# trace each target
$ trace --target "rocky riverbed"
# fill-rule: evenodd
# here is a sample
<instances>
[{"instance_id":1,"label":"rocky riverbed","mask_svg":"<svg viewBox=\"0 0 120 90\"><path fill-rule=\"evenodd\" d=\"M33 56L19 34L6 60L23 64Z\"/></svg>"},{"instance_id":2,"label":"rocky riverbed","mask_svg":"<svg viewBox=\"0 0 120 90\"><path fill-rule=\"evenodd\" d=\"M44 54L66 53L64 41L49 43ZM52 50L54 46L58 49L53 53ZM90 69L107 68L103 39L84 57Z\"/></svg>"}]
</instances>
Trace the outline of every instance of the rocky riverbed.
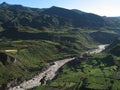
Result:
<instances>
[{"instance_id":1,"label":"rocky riverbed","mask_svg":"<svg viewBox=\"0 0 120 90\"><path fill-rule=\"evenodd\" d=\"M87 53L94 54L102 52L104 49L105 51L105 48L110 44L107 44L103 45L98 45L98 48L93 50L88 51Z\"/></svg>"},{"instance_id":2,"label":"rocky riverbed","mask_svg":"<svg viewBox=\"0 0 120 90\"><path fill-rule=\"evenodd\" d=\"M70 61L75 60L74 56L73 58L69 58L57 61L53 62L51 66L46 70L44 72L40 73L39 74L35 76L31 79L27 81L22 82L20 85L13 87L12 87L7 90L25 90L33 88L38 86L42 84L45 84L47 82L45 81L52 80L57 74L58 69L66 63Z\"/></svg>"},{"instance_id":3,"label":"rocky riverbed","mask_svg":"<svg viewBox=\"0 0 120 90\"><path fill-rule=\"evenodd\" d=\"M53 62L48 69L42 72L35 76L31 79L27 81L22 82L20 85L9 88L8 90L25 90L33 88L38 86L42 84L46 84L46 81L52 80L57 74L58 71L60 67L61 67L66 63L70 61L75 60L75 57L71 58L69 58L57 61ZM99 49L95 49L91 51L86 52L88 53L93 54L95 53L99 53L104 50L106 46L109 46L107 45L99 45L98 48Z\"/></svg>"}]
</instances>

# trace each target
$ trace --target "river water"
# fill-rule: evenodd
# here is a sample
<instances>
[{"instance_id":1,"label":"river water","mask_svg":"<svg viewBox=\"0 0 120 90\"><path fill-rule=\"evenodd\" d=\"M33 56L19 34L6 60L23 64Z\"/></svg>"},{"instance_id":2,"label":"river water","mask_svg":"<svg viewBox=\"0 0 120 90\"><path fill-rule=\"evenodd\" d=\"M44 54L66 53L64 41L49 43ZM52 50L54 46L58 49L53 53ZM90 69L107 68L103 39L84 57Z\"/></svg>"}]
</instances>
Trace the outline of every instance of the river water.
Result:
<instances>
[{"instance_id":1,"label":"river water","mask_svg":"<svg viewBox=\"0 0 120 90\"><path fill-rule=\"evenodd\" d=\"M48 78L46 79L48 80L52 80L56 75L56 73L60 67L64 65L66 63L70 61L75 60L75 56L74 58L70 58L57 61L54 62L54 65L50 66L47 70L43 72L38 75L27 81L25 81L19 85L14 87L9 88L8 90L25 90L30 89L34 87L39 86L41 84L40 80L44 77ZM105 45L99 45L98 48L87 52L88 53L92 54L99 53L105 49L107 45L108 47L108 44L107 44Z\"/></svg>"},{"instance_id":2,"label":"river water","mask_svg":"<svg viewBox=\"0 0 120 90\"><path fill-rule=\"evenodd\" d=\"M43 77L45 77L46 81L48 80L52 80L57 74L57 72L61 66L62 66L66 63L70 61L75 60L75 57L71 58L67 58L62 60L56 61L55 61L53 65L52 65L46 70L33 77L33 78L27 81L22 82L20 85L9 88L8 90L27 90L38 86L41 85L41 82L40 82Z\"/></svg>"},{"instance_id":3,"label":"river water","mask_svg":"<svg viewBox=\"0 0 120 90\"><path fill-rule=\"evenodd\" d=\"M105 48L110 44L107 44L103 45L98 45L98 48L93 50L88 51L87 53L94 54L102 52L104 49L105 51Z\"/></svg>"}]
</instances>

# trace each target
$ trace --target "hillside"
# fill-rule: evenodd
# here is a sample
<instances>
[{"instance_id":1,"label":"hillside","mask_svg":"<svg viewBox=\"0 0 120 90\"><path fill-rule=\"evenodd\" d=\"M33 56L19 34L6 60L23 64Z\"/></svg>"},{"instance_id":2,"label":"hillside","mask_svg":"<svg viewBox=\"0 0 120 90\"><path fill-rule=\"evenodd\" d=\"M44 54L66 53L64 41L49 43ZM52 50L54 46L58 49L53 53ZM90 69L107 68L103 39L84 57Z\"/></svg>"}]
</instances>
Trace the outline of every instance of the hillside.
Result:
<instances>
[{"instance_id":1,"label":"hillside","mask_svg":"<svg viewBox=\"0 0 120 90\"><path fill-rule=\"evenodd\" d=\"M104 27L105 23L103 19L101 18L103 17L98 16L93 14L85 13L80 14L75 12L71 10L69 10L62 8L56 7L52 7L48 9L47 8L44 12L43 10L43 13L57 16L67 19L71 21L73 27L84 27L93 28L97 28Z\"/></svg>"},{"instance_id":2,"label":"hillside","mask_svg":"<svg viewBox=\"0 0 120 90\"><path fill-rule=\"evenodd\" d=\"M113 42L112 42L110 46L106 49L106 52L111 53L111 54L119 57L120 55L120 38L118 38Z\"/></svg>"},{"instance_id":3,"label":"hillside","mask_svg":"<svg viewBox=\"0 0 120 90\"><path fill-rule=\"evenodd\" d=\"M106 50L101 53L90 55L88 54L84 59L80 58L77 58L76 61L72 61L63 66L59 71L59 75L53 80L49 82L48 82L46 86L36 87L38 88L32 90L38 90L41 88L42 88L42 90L77 90L119 90L120 88L119 84L120 84L120 64L120 39L118 38L111 44L106 48Z\"/></svg>"},{"instance_id":4,"label":"hillside","mask_svg":"<svg viewBox=\"0 0 120 90\"><path fill-rule=\"evenodd\" d=\"M42 30L47 28L56 29L72 27L87 28L91 28L95 29L96 28L98 29L102 27L108 27L113 23L113 25L118 23L114 21L116 21L115 19L117 18L106 18L90 13L86 13L75 9L71 10L66 9L58 7L52 6L54 7L43 9L32 8L21 6L23 5L10 5L4 2L0 6L0 13L1 13L0 17L1 25L1 29L7 28L7 29L14 27L19 28L17 29L22 29L26 27L26 28L36 30L37 32L37 29ZM112 23L110 24L109 24L111 20ZM6 26L7 24L7 27Z\"/></svg>"},{"instance_id":5,"label":"hillside","mask_svg":"<svg viewBox=\"0 0 120 90\"><path fill-rule=\"evenodd\" d=\"M23 5L11 5L4 2L5 3L0 4L0 38L4 38L3 37L10 39L25 39L23 40L30 39L37 39L54 40L50 38L54 38L55 32L62 34L62 33L66 33L70 34L71 32L82 33L86 34L87 31L87 35L90 36L91 40L93 39L99 43L111 43L114 39L114 38L118 36L119 32L119 30L113 29L115 30L111 30L112 27L116 25L117 29L119 26L119 18L117 21L113 18L114 19L109 18L105 18L94 14L88 13L83 12L78 10L70 10L53 6L54 7L43 9L32 8L21 6ZM95 33L98 31L106 31L107 29L107 32L102 32L100 35L101 35L104 33L104 37L106 38L97 37ZM116 32L111 34L111 31ZM110 36L111 38L106 37L106 36ZM99 41L102 40L103 40L103 42ZM24 36L26 37L23 37Z\"/></svg>"},{"instance_id":6,"label":"hillside","mask_svg":"<svg viewBox=\"0 0 120 90\"><path fill-rule=\"evenodd\" d=\"M13 85L14 85L23 81L26 79L27 80L31 78L31 77L35 75L39 72L45 69L46 63L53 61L54 61L61 58L70 56L75 54L75 51L71 49L71 50L66 46L62 45L58 43L53 42L45 40L38 40L34 41L30 40L23 40L11 41L7 40L6 42L2 41L0 41L0 48L1 46L0 53L0 86L1 88L1 85L9 83L12 80L14 80Z\"/></svg>"},{"instance_id":7,"label":"hillside","mask_svg":"<svg viewBox=\"0 0 120 90\"><path fill-rule=\"evenodd\" d=\"M119 28L119 19L113 18L102 17L91 13L88 13L74 9L75 10L70 10L54 6L49 8L42 9L26 7L21 5L11 5L4 2L4 3L0 4L0 87L4 87L9 82L13 80L13 84L17 84L25 80L28 80L39 72L45 69L46 69L46 63L62 58L70 56L78 56L82 54L88 50L90 50L97 47L98 44L104 44L113 42L120 34L115 28ZM85 72L83 71L82 75ZM114 29L113 31L113 27L115 27Z\"/></svg>"}]
</instances>

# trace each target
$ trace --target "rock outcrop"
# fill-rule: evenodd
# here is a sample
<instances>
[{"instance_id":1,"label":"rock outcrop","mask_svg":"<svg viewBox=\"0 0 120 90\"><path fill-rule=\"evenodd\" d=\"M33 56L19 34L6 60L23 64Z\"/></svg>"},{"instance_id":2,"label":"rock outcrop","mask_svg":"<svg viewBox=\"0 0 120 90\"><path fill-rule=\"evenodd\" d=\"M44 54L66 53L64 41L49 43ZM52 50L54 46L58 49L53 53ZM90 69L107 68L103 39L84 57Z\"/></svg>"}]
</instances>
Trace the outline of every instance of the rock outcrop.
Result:
<instances>
[{"instance_id":1,"label":"rock outcrop","mask_svg":"<svg viewBox=\"0 0 120 90\"><path fill-rule=\"evenodd\" d=\"M0 63L1 61L3 65L11 64L16 62L17 61L16 58L13 57L5 53L0 53Z\"/></svg>"}]
</instances>

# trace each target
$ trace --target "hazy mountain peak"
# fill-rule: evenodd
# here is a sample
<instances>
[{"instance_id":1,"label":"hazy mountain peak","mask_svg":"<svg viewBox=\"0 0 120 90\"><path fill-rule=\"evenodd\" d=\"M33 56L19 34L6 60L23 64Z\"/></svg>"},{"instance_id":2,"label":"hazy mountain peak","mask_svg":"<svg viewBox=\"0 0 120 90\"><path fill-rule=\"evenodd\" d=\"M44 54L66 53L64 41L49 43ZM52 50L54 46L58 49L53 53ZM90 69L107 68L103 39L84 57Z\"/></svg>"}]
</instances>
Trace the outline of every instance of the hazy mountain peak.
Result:
<instances>
[{"instance_id":1,"label":"hazy mountain peak","mask_svg":"<svg viewBox=\"0 0 120 90\"><path fill-rule=\"evenodd\" d=\"M6 5L8 3L4 2L2 3L0 4L2 5Z\"/></svg>"},{"instance_id":2,"label":"hazy mountain peak","mask_svg":"<svg viewBox=\"0 0 120 90\"><path fill-rule=\"evenodd\" d=\"M73 9L71 10L79 14L87 13L80 10L76 9Z\"/></svg>"},{"instance_id":3,"label":"hazy mountain peak","mask_svg":"<svg viewBox=\"0 0 120 90\"><path fill-rule=\"evenodd\" d=\"M61 7L56 6L53 6L48 9L66 9Z\"/></svg>"},{"instance_id":4,"label":"hazy mountain peak","mask_svg":"<svg viewBox=\"0 0 120 90\"><path fill-rule=\"evenodd\" d=\"M3 2L2 4L1 2L1 6L7 6L10 5L5 2Z\"/></svg>"},{"instance_id":5,"label":"hazy mountain peak","mask_svg":"<svg viewBox=\"0 0 120 90\"><path fill-rule=\"evenodd\" d=\"M50 8L57 8L57 6L53 6Z\"/></svg>"}]
</instances>

